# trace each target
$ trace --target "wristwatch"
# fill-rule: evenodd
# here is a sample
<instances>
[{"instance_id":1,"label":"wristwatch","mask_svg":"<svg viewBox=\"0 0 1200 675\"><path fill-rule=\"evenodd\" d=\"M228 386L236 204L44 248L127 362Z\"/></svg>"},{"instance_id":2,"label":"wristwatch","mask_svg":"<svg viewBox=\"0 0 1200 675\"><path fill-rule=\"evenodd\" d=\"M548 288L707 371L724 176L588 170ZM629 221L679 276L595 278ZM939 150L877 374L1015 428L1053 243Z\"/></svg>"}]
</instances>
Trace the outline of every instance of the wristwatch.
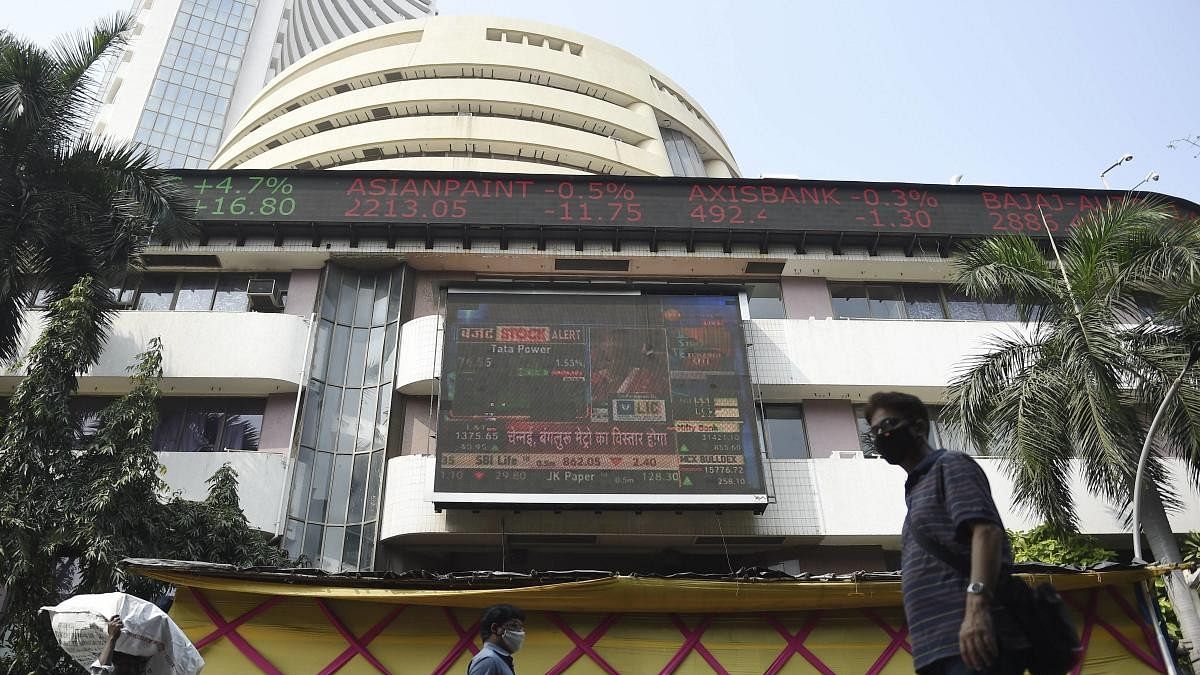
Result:
<instances>
[{"instance_id":1,"label":"wristwatch","mask_svg":"<svg viewBox=\"0 0 1200 675\"><path fill-rule=\"evenodd\" d=\"M982 582L974 581L968 584L966 591L968 594L975 595L981 595L990 599L992 596L991 590Z\"/></svg>"}]
</instances>

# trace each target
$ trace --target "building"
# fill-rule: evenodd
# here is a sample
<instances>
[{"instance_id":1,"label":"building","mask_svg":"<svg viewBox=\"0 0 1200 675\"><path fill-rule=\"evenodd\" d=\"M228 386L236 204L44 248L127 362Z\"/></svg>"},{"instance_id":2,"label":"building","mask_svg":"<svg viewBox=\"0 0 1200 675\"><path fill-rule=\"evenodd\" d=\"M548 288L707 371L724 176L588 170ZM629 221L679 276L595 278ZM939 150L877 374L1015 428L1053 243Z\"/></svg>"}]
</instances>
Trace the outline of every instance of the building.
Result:
<instances>
[{"instance_id":1,"label":"building","mask_svg":"<svg viewBox=\"0 0 1200 675\"><path fill-rule=\"evenodd\" d=\"M247 103L278 70L305 53L361 30L386 23L435 13L434 0L137 0L136 18L129 44L104 67L91 129L95 134L134 140L154 150L162 163L170 167L207 167L229 126L238 120Z\"/></svg>"},{"instance_id":2,"label":"building","mask_svg":"<svg viewBox=\"0 0 1200 675\"><path fill-rule=\"evenodd\" d=\"M993 234L992 223L1026 217L1031 193L1057 202L1064 222L1107 197L1093 191L740 179L732 155L702 108L664 75L613 46L553 26L505 19L445 17L382 25L314 50L287 67L248 104L207 171L180 172L201 205L202 235L182 248L164 241L146 255L147 269L115 291L125 304L102 362L79 380L82 400L121 393L126 364L155 335L165 343L164 420L156 439L170 484L190 495L225 460L241 471L243 503L252 524L282 534L288 549L327 569L598 569L724 571L748 564L785 570L894 570L904 507L898 470L861 453L861 404L876 389L908 390L937 405L958 363L1000 331L1021 330L1012 306L964 299L948 285L955 242ZM1127 535L1119 517L1098 500L1080 496L1081 528L1118 546ZM1011 507L1012 485L994 461L983 460L1010 527L1037 525ZM1177 529L1200 530L1200 499L1184 499ZM957 441L935 427L935 441L953 447ZM0 386L12 386L20 371L0 375Z\"/></svg>"},{"instance_id":3,"label":"building","mask_svg":"<svg viewBox=\"0 0 1200 675\"><path fill-rule=\"evenodd\" d=\"M631 54L586 35L540 23L490 17L441 17L385 24L324 46L288 67L256 95L215 156L212 166L217 169L332 168L475 171L535 173L730 177L738 174L735 159L708 114L678 84Z\"/></svg>"}]
</instances>

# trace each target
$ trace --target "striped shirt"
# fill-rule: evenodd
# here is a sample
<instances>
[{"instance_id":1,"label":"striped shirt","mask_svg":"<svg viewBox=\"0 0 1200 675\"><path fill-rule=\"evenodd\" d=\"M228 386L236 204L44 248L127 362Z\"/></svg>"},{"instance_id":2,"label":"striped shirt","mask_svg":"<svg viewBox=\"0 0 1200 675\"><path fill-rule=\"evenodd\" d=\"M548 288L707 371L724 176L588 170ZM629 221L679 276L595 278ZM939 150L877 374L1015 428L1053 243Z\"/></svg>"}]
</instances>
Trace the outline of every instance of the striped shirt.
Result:
<instances>
[{"instance_id":1,"label":"striped shirt","mask_svg":"<svg viewBox=\"0 0 1200 675\"><path fill-rule=\"evenodd\" d=\"M915 669L920 669L938 660L959 655L959 631L965 615L966 589L969 579L922 548L911 534L912 528L917 528L929 538L945 546L950 551L970 560L970 525L979 522L989 522L1004 527L992 498L988 481L981 467L969 456L962 453L939 450L933 452L915 467L905 483L907 510L902 532L902 593ZM997 631L1009 633L1014 626L1001 611L994 613ZM1004 563L1011 563L1011 546L1006 535L1003 540L1002 559Z\"/></svg>"}]
</instances>

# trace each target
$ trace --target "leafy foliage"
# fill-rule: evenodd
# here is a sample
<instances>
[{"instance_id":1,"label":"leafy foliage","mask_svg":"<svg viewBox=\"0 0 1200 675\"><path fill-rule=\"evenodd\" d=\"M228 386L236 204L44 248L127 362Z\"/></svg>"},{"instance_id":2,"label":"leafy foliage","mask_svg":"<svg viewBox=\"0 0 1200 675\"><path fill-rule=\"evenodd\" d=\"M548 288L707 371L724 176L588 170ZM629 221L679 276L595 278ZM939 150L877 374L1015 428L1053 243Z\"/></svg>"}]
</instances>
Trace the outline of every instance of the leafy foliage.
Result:
<instances>
[{"instance_id":1,"label":"leafy foliage","mask_svg":"<svg viewBox=\"0 0 1200 675\"><path fill-rule=\"evenodd\" d=\"M11 399L0 435L0 545L0 585L7 588L6 606L0 617L0 638L13 653L6 672L33 673L78 673L78 669L58 647L46 624L38 621L38 609L74 592L104 592L120 589L152 600L164 590L163 585L144 578L125 576L118 563L126 557L178 558L245 565L286 564L286 555L247 523L238 499L236 473L226 464L209 481L209 495L203 502L163 498L162 468L153 452L152 437L158 422L157 402L163 346L155 339L132 368L131 390L101 411L98 431L91 439L81 438L68 404L77 384L76 374L94 364L99 355L91 349L102 311L93 304L92 279L84 277L68 296L51 305L42 334L28 355L28 372Z\"/></svg>"},{"instance_id":2,"label":"leafy foliage","mask_svg":"<svg viewBox=\"0 0 1200 675\"><path fill-rule=\"evenodd\" d=\"M0 360L15 357L27 301L37 289L47 291L52 299L61 299L86 275L96 280L89 289L92 305L101 309L113 306L108 287L135 262L153 232L172 239L191 228L192 207L176 178L155 166L152 154L136 146L95 138L84 132L85 116L94 97L93 65L114 53L124 43L133 19L121 15L98 22L92 30L59 40L53 48L45 49L0 30ZM94 331L87 349L98 351L103 343L105 330Z\"/></svg>"},{"instance_id":3,"label":"leafy foliage","mask_svg":"<svg viewBox=\"0 0 1200 675\"><path fill-rule=\"evenodd\" d=\"M959 283L968 294L980 299L1016 298L1024 315L1036 318L1023 332L994 338L985 353L972 358L949 386L945 421L966 431L975 444L1002 458L1013 481L1016 501L1044 521L1052 532L1068 533L1078 531L1072 480L1077 469L1089 491L1124 509L1132 503L1134 478L1148 422L1186 361L1191 344L1200 334L1200 220L1183 221L1170 208L1137 199L1126 199L1087 213L1061 246L1061 264L1053 264L1029 236L996 237L976 243L956 263ZM1142 495L1144 532L1157 561L1180 562L1181 554L1165 514L1179 499L1165 480L1164 458L1181 459L1193 484L1200 487L1200 377L1194 369L1168 404L1155 449L1146 467L1147 489ZM1200 620L1195 593L1173 575L1168 582L1184 632L1193 644L1193 658L1200 659ZM1039 543L1039 553L1065 555L1074 549ZM1150 297L1159 309L1146 318L1140 307Z\"/></svg>"},{"instance_id":4,"label":"leafy foliage","mask_svg":"<svg viewBox=\"0 0 1200 675\"><path fill-rule=\"evenodd\" d=\"M1013 560L1017 562L1040 562L1058 565L1067 565L1084 568L1103 562L1115 560L1117 556L1114 551L1103 548L1094 537L1072 533L1055 533L1048 525L1042 525L1031 530L1022 532L1010 531L1009 535L1012 543Z\"/></svg>"}]
</instances>

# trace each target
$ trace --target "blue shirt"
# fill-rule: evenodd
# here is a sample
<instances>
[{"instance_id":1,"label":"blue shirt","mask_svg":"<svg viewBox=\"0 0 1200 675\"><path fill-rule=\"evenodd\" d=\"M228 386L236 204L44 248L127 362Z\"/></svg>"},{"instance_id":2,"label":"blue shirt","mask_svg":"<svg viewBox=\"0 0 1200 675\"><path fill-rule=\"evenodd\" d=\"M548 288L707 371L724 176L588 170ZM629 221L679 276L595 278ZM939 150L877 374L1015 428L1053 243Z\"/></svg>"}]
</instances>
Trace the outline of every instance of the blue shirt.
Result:
<instances>
[{"instance_id":1,"label":"blue shirt","mask_svg":"<svg viewBox=\"0 0 1200 675\"><path fill-rule=\"evenodd\" d=\"M490 642L485 642L480 650L472 659L468 667L467 675L514 675L513 659L510 653L498 645Z\"/></svg>"},{"instance_id":2,"label":"blue shirt","mask_svg":"<svg viewBox=\"0 0 1200 675\"><path fill-rule=\"evenodd\" d=\"M910 533L916 527L929 538L969 561L971 526L979 522L990 522L1003 529L1003 524L990 492L990 486L982 469L971 457L962 453L939 450L933 452L918 464L909 475L905 485L905 497L908 508L902 531L902 591L915 670L942 659L959 655L959 631L965 615L966 587L970 580L922 548ZM996 631L1011 636L1014 627L1001 607L993 612ZM1003 540L1002 563L1011 563L1010 545L1006 535Z\"/></svg>"}]
</instances>

